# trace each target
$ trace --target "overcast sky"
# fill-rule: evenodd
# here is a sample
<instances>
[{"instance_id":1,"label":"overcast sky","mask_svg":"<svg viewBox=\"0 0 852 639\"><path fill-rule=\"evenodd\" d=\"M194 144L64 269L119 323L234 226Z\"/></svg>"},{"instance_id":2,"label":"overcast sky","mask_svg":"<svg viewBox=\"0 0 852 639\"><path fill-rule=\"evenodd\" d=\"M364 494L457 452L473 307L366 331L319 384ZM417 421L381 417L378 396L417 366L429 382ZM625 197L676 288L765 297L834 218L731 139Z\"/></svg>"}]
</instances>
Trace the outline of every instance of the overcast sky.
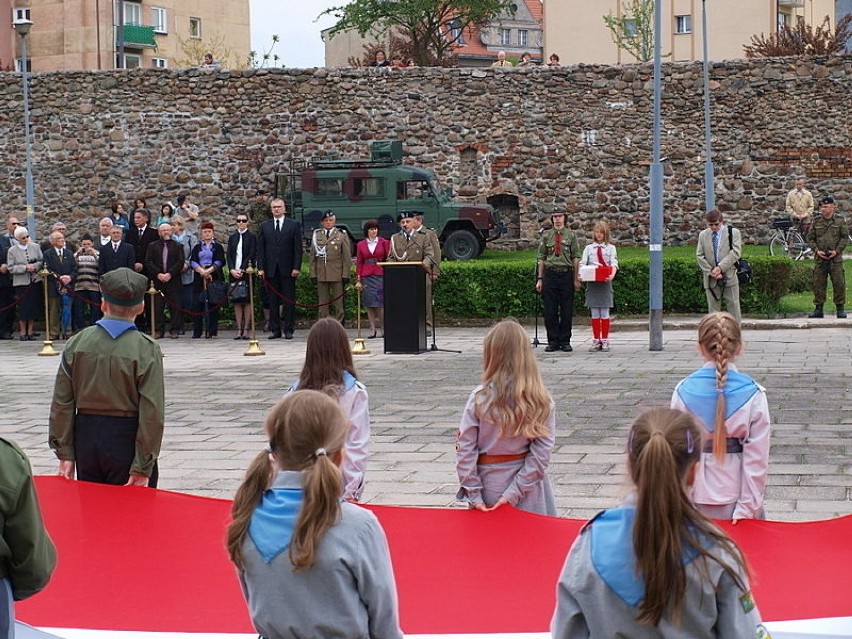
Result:
<instances>
[{"instance_id":1,"label":"overcast sky","mask_svg":"<svg viewBox=\"0 0 852 639\"><path fill-rule=\"evenodd\" d=\"M272 51L279 56L284 66L300 68L324 66L324 46L320 36L322 30L334 25L335 21L332 16L325 16L317 21L317 16L327 8L347 4L347 0L251 0L252 49L260 56L269 48L273 35L279 35L280 41Z\"/></svg>"}]
</instances>

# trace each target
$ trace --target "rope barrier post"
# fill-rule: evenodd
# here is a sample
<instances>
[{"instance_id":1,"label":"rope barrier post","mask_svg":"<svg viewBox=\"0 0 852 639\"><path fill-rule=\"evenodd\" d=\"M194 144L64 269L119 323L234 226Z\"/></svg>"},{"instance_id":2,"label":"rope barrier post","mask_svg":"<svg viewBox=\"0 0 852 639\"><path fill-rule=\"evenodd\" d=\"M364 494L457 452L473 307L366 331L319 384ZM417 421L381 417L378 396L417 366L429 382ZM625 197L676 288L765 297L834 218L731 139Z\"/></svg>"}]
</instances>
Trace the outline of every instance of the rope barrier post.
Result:
<instances>
[{"instance_id":1,"label":"rope barrier post","mask_svg":"<svg viewBox=\"0 0 852 639\"><path fill-rule=\"evenodd\" d=\"M154 296L158 293L157 289L153 286L153 281L149 279L149 288L146 292L149 297L150 305L150 315L151 321L149 330L149 334L151 337L156 339L156 309Z\"/></svg>"},{"instance_id":2,"label":"rope barrier post","mask_svg":"<svg viewBox=\"0 0 852 639\"><path fill-rule=\"evenodd\" d=\"M356 337L354 345L351 352L356 355L370 354L370 350L366 348L364 340L361 336L361 296L362 290L356 284L357 302L356 327Z\"/></svg>"},{"instance_id":3,"label":"rope barrier post","mask_svg":"<svg viewBox=\"0 0 852 639\"><path fill-rule=\"evenodd\" d=\"M37 356L55 356L60 354L54 349L52 340L50 338L49 314L48 291L48 279L51 273L44 264L42 269L38 274L42 277L44 305L45 331L45 338L42 349Z\"/></svg>"},{"instance_id":4,"label":"rope barrier post","mask_svg":"<svg viewBox=\"0 0 852 639\"><path fill-rule=\"evenodd\" d=\"M256 337L254 297L253 291L254 285L254 276L257 271L254 267L250 261L244 272L248 274L249 278L249 285L250 327L250 339L248 348L243 356L261 356L266 354L260 347L259 342Z\"/></svg>"}]
</instances>

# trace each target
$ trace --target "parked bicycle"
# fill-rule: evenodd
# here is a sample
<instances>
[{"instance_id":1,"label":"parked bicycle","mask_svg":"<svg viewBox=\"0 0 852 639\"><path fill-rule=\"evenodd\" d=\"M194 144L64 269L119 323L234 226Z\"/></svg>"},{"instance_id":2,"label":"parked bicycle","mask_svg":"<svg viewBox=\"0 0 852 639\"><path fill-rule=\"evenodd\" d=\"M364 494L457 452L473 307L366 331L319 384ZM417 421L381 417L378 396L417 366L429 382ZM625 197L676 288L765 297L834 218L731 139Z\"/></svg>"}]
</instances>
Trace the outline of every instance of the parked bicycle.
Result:
<instances>
[{"instance_id":1,"label":"parked bicycle","mask_svg":"<svg viewBox=\"0 0 852 639\"><path fill-rule=\"evenodd\" d=\"M771 255L787 257L794 260L800 260L811 255L812 251L803 237L801 226L789 218L776 218L771 223L773 230L769 237L769 251Z\"/></svg>"}]
</instances>

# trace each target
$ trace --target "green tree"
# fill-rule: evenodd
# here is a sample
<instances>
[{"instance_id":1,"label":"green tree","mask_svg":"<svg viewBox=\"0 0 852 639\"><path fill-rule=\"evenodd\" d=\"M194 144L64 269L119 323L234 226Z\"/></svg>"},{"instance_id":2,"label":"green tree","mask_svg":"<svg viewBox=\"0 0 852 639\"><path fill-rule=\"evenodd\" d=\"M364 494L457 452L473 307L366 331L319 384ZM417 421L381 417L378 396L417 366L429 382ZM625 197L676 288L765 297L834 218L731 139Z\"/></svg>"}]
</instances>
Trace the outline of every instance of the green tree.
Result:
<instances>
[{"instance_id":1,"label":"green tree","mask_svg":"<svg viewBox=\"0 0 852 639\"><path fill-rule=\"evenodd\" d=\"M766 36L762 33L751 37L750 44L744 46L745 57L814 56L842 55L845 51L847 41L852 35L852 14L848 14L837 23L836 29L832 29L830 16L825 16L821 25L815 27L799 20L794 27L785 26L777 32Z\"/></svg>"},{"instance_id":2,"label":"green tree","mask_svg":"<svg viewBox=\"0 0 852 639\"><path fill-rule=\"evenodd\" d=\"M185 39L178 36L177 41L182 55L175 57L175 64L179 67L190 67L200 65L206 53L211 53L215 60L219 62L222 68L241 69L249 66L249 61L242 59L228 46L223 35L214 34L213 36L203 39L189 38Z\"/></svg>"},{"instance_id":3,"label":"green tree","mask_svg":"<svg viewBox=\"0 0 852 639\"><path fill-rule=\"evenodd\" d=\"M280 67L280 57L272 51L280 41L279 36L274 34L271 38L271 42L268 48L260 55L255 51L251 51L249 55L249 66L253 68L259 68Z\"/></svg>"},{"instance_id":4,"label":"green tree","mask_svg":"<svg viewBox=\"0 0 852 639\"><path fill-rule=\"evenodd\" d=\"M418 65L425 66L440 64L453 56L453 47L460 38L473 27L481 25L505 11L511 12L513 0L353 0L349 4L331 8L320 15L333 15L338 21L331 33L354 29L362 36L372 33L396 30L410 42L411 55Z\"/></svg>"},{"instance_id":5,"label":"green tree","mask_svg":"<svg viewBox=\"0 0 852 639\"><path fill-rule=\"evenodd\" d=\"M611 12L602 18L610 32L611 38L618 48L627 52L640 62L646 62L652 59L654 55L654 0L621 0L621 16L614 16Z\"/></svg>"}]
</instances>

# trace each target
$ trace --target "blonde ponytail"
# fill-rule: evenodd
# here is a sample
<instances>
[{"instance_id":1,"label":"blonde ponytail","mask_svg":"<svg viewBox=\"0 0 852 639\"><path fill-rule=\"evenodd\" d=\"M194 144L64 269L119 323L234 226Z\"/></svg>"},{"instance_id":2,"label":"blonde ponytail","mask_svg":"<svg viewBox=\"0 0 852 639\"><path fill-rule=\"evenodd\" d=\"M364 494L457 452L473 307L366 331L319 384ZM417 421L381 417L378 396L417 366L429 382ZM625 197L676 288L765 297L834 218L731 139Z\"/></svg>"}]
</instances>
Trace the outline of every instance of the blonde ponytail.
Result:
<instances>
[{"instance_id":1,"label":"blonde ponytail","mask_svg":"<svg viewBox=\"0 0 852 639\"><path fill-rule=\"evenodd\" d=\"M727 379L729 365L738 351L741 344L741 333L739 325L734 317L728 313L716 312L704 317L699 325L698 334L699 343L706 352L712 356L715 363L716 373L716 403L713 438L713 454L718 463L722 463L726 457L728 436L725 423L726 405L724 390Z\"/></svg>"}]
</instances>

